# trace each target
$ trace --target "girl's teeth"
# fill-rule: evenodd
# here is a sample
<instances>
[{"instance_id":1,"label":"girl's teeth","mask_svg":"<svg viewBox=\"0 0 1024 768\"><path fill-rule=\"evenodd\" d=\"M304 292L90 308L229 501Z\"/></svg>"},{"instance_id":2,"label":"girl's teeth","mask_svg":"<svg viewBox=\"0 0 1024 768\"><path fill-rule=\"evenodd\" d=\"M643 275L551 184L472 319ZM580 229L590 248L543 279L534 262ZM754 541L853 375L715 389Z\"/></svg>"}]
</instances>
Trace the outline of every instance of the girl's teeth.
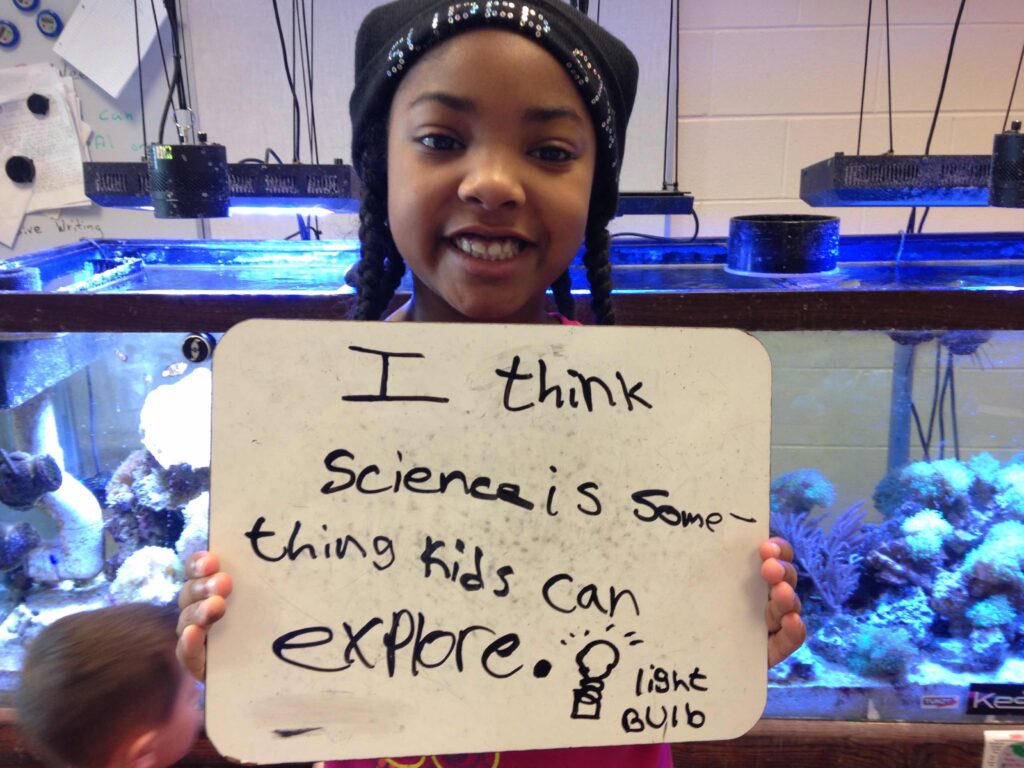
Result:
<instances>
[{"instance_id":1,"label":"girl's teeth","mask_svg":"<svg viewBox=\"0 0 1024 768\"><path fill-rule=\"evenodd\" d=\"M493 240L474 237L457 237L454 242L460 250L472 256L486 260L498 261L512 258L518 254L521 249L520 243L513 239L499 239Z\"/></svg>"}]
</instances>

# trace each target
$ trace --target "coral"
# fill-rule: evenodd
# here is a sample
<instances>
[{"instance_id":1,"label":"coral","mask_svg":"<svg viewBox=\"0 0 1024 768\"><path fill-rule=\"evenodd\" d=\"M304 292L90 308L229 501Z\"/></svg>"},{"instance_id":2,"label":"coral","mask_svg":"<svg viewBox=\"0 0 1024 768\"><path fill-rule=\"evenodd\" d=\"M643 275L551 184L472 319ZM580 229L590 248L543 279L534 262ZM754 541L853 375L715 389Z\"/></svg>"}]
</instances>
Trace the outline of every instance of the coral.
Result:
<instances>
[{"instance_id":1,"label":"coral","mask_svg":"<svg viewBox=\"0 0 1024 768\"><path fill-rule=\"evenodd\" d=\"M902 627L882 627L869 625L858 630L849 644L848 665L854 671L865 676L893 680L898 680L903 678L911 661L917 655L918 650L912 639L908 630Z\"/></svg>"},{"instance_id":2,"label":"coral","mask_svg":"<svg viewBox=\"0 0 1024 768\"><path fill-rule=\"evenodd\" d=\"M985 628L973 631L969 636L971 663L972 667L979 670L994 670L1002 664L1009 652L1010 644L1004 633L999 628Z\"/></svg>"},{"instance_id":3,"label":"coral","mask_svg":"<svg viewBox=\"0 0 1024 768\"><path fill-rule=\"evenodd\" d=\"M178 464L185 464L195 467L208 467L210 462L212 374L208 368L197 368L174 383L157 387L148 394L140 413L140 430L143 444L165 469Z\"/></svg>"},{"instance_id":4,"label":"coral","mask_svg":"<svg viewBox=\"0 0 1024 768\"><path fill-rule=\"evenodd\" d=\"M1014 463L1006 466L997 473L994 484L996 491L994 502L1003 512L1007 513L1007 518L1024 521L1024 464Z\"/></svg>"},{"instance_id":5,"label":"coral","mask_svg":"<svg viewBox=\"0 0 1024 768\"><path fill-rule=\"evenodd\" d=\"M964 570L967 577L969 591L974 596L983 597L989 594L1008 591L1024 600L1024 523L1013 521L1006 521L993 526L989 531L981 545L967 555L964 561Z\"/></svg>"},{"instance_id":6,"label":"coral","mask_svg":"<svg viewBox=\"0 0 1024 768\"><path fill-rule=\"evenodd\" d=\"M904 520L901 526L901 531L905 536L905 541L911 558L918 563L932 563L939 559L943 556L943 545L952 535L954 531L953 527L937 510L925 509Z\"/></svg>"},{"instance_id":7,"label":"coral","mask_svg":"<svg viewBox=\"0 0 1024 768\"><path fill-rule=\"evenodd\" d=\"M20 451L10 452L0 449L0 501L13 508L29 508L45 494L54 491L60 487L62 482L62 475L59 465L51 456L44 454L34 456Z\"/></svg>"},{"instance_id":8,"label":"coral","mask_svg":"<svg viewBox=\"0 0 1024 768\"><path fill-rule=\"evenodd\" d=\"M804 468L783 475L772 482L770 492L771 513L806 514L818 505L826 509L834 503L835 493L833 485L818 469Z\"/></svg>"},{"instance_id":9,"label":"coral","mask_svg":"<svg viewBox=\"0 0 1024 768\"><path fill-rule=\"evenodd\" d=\"M935 611L930 607L927 595L921 587L910 587L898 595L884 595L875 608L867 617L868 623L881 629L898 627L906 631L912 642L920 648L928 644L931 628L935 618Z\"/></svg>"},{"instance_id":10,"label":"coral","mask_svg":"<svg viewBox=\"0 0 1024 768\"><path fill-rule=\"evenodd\" d=\"M923 507L940 511L947 520L954 523L962 521L966 516L970 508L970 492L976 479L974 473L963 463L955 459L946 459L932 462L924 461L914 463L904 467L899 476L899 480L908 500L918 503Z\"/></svg>"},{"instance_id":11,"label":"coral","mask_svg":"<svg viewBox=\"0 0 1024 768\"><path fill-rule=\"evenodd\" d=\"M110 598L113 603L146 602L168 604L174 601L181 586L184 582L184 573L181 561L173 550L161 547L148 546L138 550L126 559L119 569L115 578L110 586Z\"/></svg>"},{"instance_id":12,"label":"coral","mask_svg":"<svg viewBox=\"0 0 1024 768\"><path fill-rule=\"evenodd\" d=\"M1011 628L1018 619L1017 611L1006 594L999 594L976 603L967 612L967 616L975 627L979 629L1000 628Z\"/></svg>"},{"instance_id":13,"label":"coral","mask_svg":"<svg viewBox=\"0 0 1024 768\"><path fill-rule=\"evenodd\" d=\"M965 630L969 625L967 617L967 613L973 603L961 571L948 571L938 574L932 586L930 605L934 611L944 617L951 625L951 629L956 633L962 626Z\"/></svg>"},{"instance_id":14,"label":"coral","mask_svg":"<svg viewBox=\"0 0 1024 768\"><path fill-rule=\"evenodd\" d=\"M114 550L107 559L106 574L111 579L128 556L144 546L174 547L186 524L182 508L209 488L209 468L194 470L191 466L179 464L165 470L147 450L141 449L129 455L115 471L106 489L108 508L104 511L105 525L115 544Z\"/></svg>"},{"instance_id":15,"label":"coral","mask_svg":"<svg viewBox=\"0 0 1024 768\"><path fill-rule=\"evenodd\" d=\"M810 518L804 513L779 512L773 515L771 522L772 533L786 538L793 544L798 567L802 575L812 582L817 595L831 611L839 613L857 588L860 575L860 558L858 546L863 536L863 524L866 513L862 502L851 506L837 517L827 531L820 526L825 516Z\"/></svg>"},{"instance_id":16,"label":"coral","mask_svg":"<svg viewBox=\"0 0 1024 768\"><path fill-rule=\"evenodd\" d=\"M208 529L209 493L205 492L188 503L183 510L185 526L175 546L176 551L183 562L193 553L208 549Z\"/></svg>"},{"instance_id":17,"label":"coral","mask_svg":"<svg viewBox=\"0 0 1024 768\"><path fill-rule=\"evenodd\" d=\"M41 538L35 528L29 523L23 521L14 524L0 523L0 571L9 571L22 565L29 553L41 543Z\"/></svg>"},{"instance_id":18,"label":"coral","mask_svg":"<svg viewBox=\"0 0 1024 768\"><path fill-rule=\"evenodd\" d=\"M875 507L881 514L887 518L895 517L897 511L906 499L899 471L889 473L877 484L872 497Z\"/></svg>"},{"instance_id":19,"label":"coral","mask_svg":"<svg viewBox=\"0 0 1024 768\"><path fill-rule=\"evenodd\" d=\"M974 473L976 480L971 492L972 502L976 508L985 508L990 503L996 486L998 474L1001 468L1000 462L989 453L983 452L972 457L967 463L970 470Z\"/></svg>"}]
</instances>

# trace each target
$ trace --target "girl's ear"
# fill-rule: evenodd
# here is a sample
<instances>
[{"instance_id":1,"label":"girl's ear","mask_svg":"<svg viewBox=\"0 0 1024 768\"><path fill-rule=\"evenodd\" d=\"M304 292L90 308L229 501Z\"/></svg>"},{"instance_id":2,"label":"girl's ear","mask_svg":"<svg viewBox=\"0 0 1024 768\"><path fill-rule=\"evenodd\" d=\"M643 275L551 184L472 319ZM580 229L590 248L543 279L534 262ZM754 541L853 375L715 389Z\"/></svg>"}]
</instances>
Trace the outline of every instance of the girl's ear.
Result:
<instances>
[{"instance_id":1,"label":"girl's ear","mask_svg":"<svg viewBox=\"0 0 1024 768\"><path fill-rule=\"evenodd\" d=\"M157 759L156 746L157 729L150 729L135 737L128 746L125 752L123 761L119 761L118 768L163 768L156 764Z\"/></svg>"}]
</instances>

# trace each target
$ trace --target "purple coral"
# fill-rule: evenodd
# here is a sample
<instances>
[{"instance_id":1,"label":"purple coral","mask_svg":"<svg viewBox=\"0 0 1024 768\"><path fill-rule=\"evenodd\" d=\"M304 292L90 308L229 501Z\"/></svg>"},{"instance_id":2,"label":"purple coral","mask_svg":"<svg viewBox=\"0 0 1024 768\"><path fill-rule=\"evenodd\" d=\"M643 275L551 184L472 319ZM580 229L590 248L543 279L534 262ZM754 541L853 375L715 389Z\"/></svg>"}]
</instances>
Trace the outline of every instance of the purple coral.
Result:
<instances>
[{"instance_id":1,"label":"purple coral","mask_svg":"<svg viewBox=\"0 0 1024 768\"><path fill-rule=\"evenodd\" d=\"M27 522L22 521L17 523L0 525L0 571L9 571L20 566L31 551L40 545L41 537L33 526Z\"/></svg>"},{"instance_id":2,"label":"purple coral","mask_svg":"<svg viewBox=\"0 0 1024 768\"><path fill-rule=\"evenodd\" d=\"M10 452L0 449L0 501L13 508L26 508L31 506L42 496L60 488L62 481L62 474L59 466L53 458L46 454L32 455L18 451Z\"/></svg>"},{"instance_id":3,"label":"purple coral","mask_svg":"<svg viewBox=\"0 0 1024 768\"><path fill-rule=\"evenodd\" d=\"M828 515L809 516L808 512L816 506L830 506L835 498L834 486L816 469L802 469L782 476L774 481L771 488L771 532L793 543L796 563L805 581L813 584L815 594L832 612L839 613L857 588L860 574L860 558L857 549L863 534L863 525L866 514L863 503L856 503L836 517L827 532L821 525Z\"/></svg>"}]
</instances>

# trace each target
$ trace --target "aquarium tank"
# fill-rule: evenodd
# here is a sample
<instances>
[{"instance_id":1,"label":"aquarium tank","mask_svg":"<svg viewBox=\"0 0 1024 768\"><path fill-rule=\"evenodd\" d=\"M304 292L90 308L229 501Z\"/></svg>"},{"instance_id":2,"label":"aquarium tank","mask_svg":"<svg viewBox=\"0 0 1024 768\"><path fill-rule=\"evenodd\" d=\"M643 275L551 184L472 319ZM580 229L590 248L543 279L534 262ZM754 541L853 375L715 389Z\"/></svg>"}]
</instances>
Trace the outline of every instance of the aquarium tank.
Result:
<instances>
[{"instance_id":1,"label":"aquarium tank","mask_svg":"<svg viewBox=\"0 0 1024 768\"><path fill-rule=\"evenodd\" d=\"M969 722L1021 721L1021 712L998 708L1000 687L1024 684L1024 238L1011 235L853 236L837 240L835 258L819 272L759 273L731 266L727 241L614 241L613 266L618 319L625 324L738 327L755 334L769 352L773 368L771 531L794 542L809 636L804 648L770 671L767 717ZM69 612L127 600L172 601L182 581L182 560L206 544L212 361L219 336L232 325L250 317L344 318L353 297L343 278L358 256L355 243L98 241L35 253L0 266L0 570L0 700L9 700L26 642L44 625Z\"/></svg>"}]
</instances>

